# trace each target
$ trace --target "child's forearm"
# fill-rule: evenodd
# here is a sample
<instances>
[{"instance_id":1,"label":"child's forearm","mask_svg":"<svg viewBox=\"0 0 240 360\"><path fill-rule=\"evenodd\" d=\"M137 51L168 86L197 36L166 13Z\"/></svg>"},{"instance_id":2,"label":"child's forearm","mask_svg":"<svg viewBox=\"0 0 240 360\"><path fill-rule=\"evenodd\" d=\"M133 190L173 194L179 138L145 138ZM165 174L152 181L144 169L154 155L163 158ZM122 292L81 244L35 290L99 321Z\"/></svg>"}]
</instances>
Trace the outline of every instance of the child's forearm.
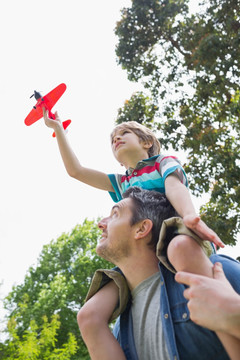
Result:
<instances>
[{"instance_id":1,"label":"child's forearm","mask_svg":"<svg viewBox=\"0 0 240 360\"><path fill-rule=\"evenodd\" d=\"M86 184L94 187L100 189L108 191L114 191L114 190L108 177L105 173L93 169L87 168L82 166L79 161L69 144L62 128L58 128L60 129L55 130L57 140L61 156L65 167L68 174L72 177Z\"/></svg>"},{"instance_id":2,"label":"child's forearm","mask_svg":"<svg viewBox=\"0 0 240 360\"><path fill-rule=\"evenodd\" d=\"M44 108L43 109L43 113L44 119L46 126L53 129L56 135L57 140L61 156L65 167L69 175L76 178L76 174L81 170L81 166L76 156L72 150L67 140L61 121L57 112L55 112L55 118L54 120L50 118L49 117L48 111Z\"/></svg>"},{"instance_id":3,"label":"child's forearm","mask_svg":"<svg viewBox=\"0 0 240 360\"><path fill-rule=\"evenodd\" d=\"M82 167L78 159L70 146L68 142L64 131L61 125L60 124L55 128L55 132L57 140L60 153L65 167L67 172L71 177L75 177L76 179L77 174L80 172Z\"/></svg>"},{"instance_id":4,"label":"child's forearm","mask_svg":"<svg viewBox=\"0 0 240 360\"><path fill-rule=\"evenodd\" d=\"M240 340L228 334L219 332L216 332L216 333L225 349L228 354L230 359L233 360L239 360L240 348Z\"/></svg>"},{"instance_id":5,"label":"child's forearm","mask_svg":"<svg viewBox=\"0 0 240 360\"><path fill-rule=\"evenodd\" d=\"M197 215L192 202L190 194L188 190L180 181L177 177L173 175L169 175L165 181L165 185L166 195L168 199L177 212L183 219L185 225L196 233L200 238L204 240L208 240L214 243L220 247L225 247L221 240L214 231L209 228Z\"/></svg>"},{"instance_id":6,"label":"child's forearm","mask_svg":"<svg viewBox=\"0 0 240 360\"><path fill-rule=\"evenodd\" d=\"M188 190L185 185L183 185L177 177L173 175L170 175L166 178L165 183L165 189L166 195L168 199L179 215L183 218L188 215L196 215L196 212L193 205L190 194Z\"/></svg>"},{"instance_id":7,"label":"child's forearm","mask_svg":"<svg viewBox=\"0 0 240 360\"><path fill-rule=\"evenodd\" d=\"M228 313L223 315L222 323L222 327L223 331L230 334L234 336L240 340L240 297L239 294L237 298L237 296L228 299Z\"/></svg>"},{"instance_id":8,"label":"child's forearm","mask_svg":"<svg viewBox=\"0 0 240 360\"><path fill-rule=\"evenodd\" d=\"M108 177L105 173L84 167L80 163L78 159L68 143L66 136L59 117L56 111L56 119L54 120L50 119L46 110L43 109L44 118L46 125L54 130L55 132L59 148L62 159L67 172L70 176L80 181L89 185L103 190L110 191L114 191L114 190Z\"/></svg>"}]
</instances>

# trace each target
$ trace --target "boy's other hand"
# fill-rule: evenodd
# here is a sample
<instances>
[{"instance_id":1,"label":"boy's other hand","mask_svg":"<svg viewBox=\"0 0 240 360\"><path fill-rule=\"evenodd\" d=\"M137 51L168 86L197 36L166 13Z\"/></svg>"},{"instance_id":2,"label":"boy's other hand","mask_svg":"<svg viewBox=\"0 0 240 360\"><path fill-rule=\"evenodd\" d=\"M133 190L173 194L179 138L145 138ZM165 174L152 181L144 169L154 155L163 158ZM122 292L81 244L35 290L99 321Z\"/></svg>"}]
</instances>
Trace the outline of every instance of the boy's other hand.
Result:
<instances>
[{"instance_id":1,"label":"boy's other hand","mask_svg":"<svg viewBox=\"0 0 240 360\"><path fill-rule=\"evenodd\" d=\"M202 240L207 240L222 248L225 247L223 243L216 233L211 229L201 220L199 216L193 215L190 214L183 217L183 221L186 227L187 227L197 234Z\"/></svg>"}]
</instances>

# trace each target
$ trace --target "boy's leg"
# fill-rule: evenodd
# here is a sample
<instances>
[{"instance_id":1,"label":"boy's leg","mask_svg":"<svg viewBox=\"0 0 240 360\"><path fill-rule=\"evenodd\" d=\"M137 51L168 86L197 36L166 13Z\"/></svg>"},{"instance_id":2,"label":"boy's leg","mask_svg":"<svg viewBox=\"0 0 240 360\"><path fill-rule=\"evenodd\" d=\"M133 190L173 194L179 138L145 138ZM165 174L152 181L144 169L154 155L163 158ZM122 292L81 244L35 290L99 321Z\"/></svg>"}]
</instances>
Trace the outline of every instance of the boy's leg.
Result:
<instances>
[{"instance_id":1,"label":"boy's leg","mask_svg":"<svg viewBox=\"0 0 240 360\"><path fill-rule=\"evenodd\" d=\"M229 356L231 360L239 360L240 348L240 340L228 334L220 332L216 332L216 334L220 340Z\"/></svg>"},{"instance_id":2,"label":"boy's leg","mask_svg":"<svg viewBox=\"0 0 240 360\"><path fill-rule=\"evenodd\" d=\"M209 277L213 277L213 265L202 249L199 245L194 239L189 236L185 235L179 235L174 238L170 241L167 251L168 259L177 271L184 271L197 274L202 275ZM239 340L232 336L221 332L216 332L216 334L222 343L229 356L231 360L238 360L240 352L240 340Z\"/></svg>"},{"instance_id":3,"label":"boy's leg","mask_svg":"<svg viewBox=\"0 0 240 360\"><path fill-rule=\"evenodd\" d=\"M172 239L168 246L167 251L168 258L170 262L177 271L184 271L210 277L213 277L213 271L212 273L213 264L206 255L203 250L199 245L192 237L185 235L178 235Z\"/></svg>"},{"instance_id":4,"label":"boy's leg","mask_svg":"<svg viewBox=\"0 0 240 360\"><path fill-rule=\"evenodd\" d=\"M113 280L100 290L90 299L86 303L80 310L77 317L79 328L83 339L87 347L92 360L113 360L122 360L126 359L124 353L119 344L111 332L108 325L111 316L118 302L119 291Z\"/></svg>"}]
</instances>

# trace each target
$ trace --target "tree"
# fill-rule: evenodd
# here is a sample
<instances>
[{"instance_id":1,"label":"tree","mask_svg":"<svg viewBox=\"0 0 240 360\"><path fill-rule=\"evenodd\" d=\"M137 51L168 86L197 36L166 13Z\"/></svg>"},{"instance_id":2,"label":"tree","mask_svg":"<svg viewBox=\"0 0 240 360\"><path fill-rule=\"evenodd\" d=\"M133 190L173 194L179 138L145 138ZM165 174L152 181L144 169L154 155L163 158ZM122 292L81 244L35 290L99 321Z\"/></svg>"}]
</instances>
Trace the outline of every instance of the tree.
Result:
<instances>
[{"instance_id":1,"label":"tree","mask_svg":"<svg viewBox=\"0 0 240 360\"><path fill-rule=\"evenodd\" d=\"M29 342L37 355L36 359L44 359L39 354L52 347L52 357L46 357L46 360L58 359L57 355L53 358L53 354L58 354L60 359L68 359L67 354L64 358L64 351L70 347L73 352L76 340L77 345L75 353L71 353L70 359L89 359L87 350L80 336L76 318L77 312L83 304L93 275L96 269L111 267L111 264L105 261L96 255L95 249L99 232L97 225L94 221L85 220L83 224L75 227L70 234L62 234L58 239L43 247L36 266L29 269L22 285L14 287L5 300L5 307L8 311L8 317L10 326L6 331L9 339L0 349L4 355L0 359L11 359L9 353L13 356L14 352L19 344L24 348L29 347ZM51 345L45 341L47 330L52 338Z\"/></svg>"},{"instance_id":2,"label":"tree","mask_svg":"<svg viewBox=\"0 0 240 360\"><path fill-rule=\"evenodd\" d=\"M124 106L118 110L117 124L119 124L125 121L136 121L146 126L154 127L154 116L156 115L158 108L151 98L145 96L143 92L137 92L133 94L130 100L126 100Z\"/></svg>"},{"instance_id":3,"label":"tree","mask_svg":"<svg viewBox=\"0 0 240 360\"><path fill-rule=\"evenodd\" d=\"M153 125L149 121L148 126L161 133L161 142L167 150L170 145L176 150L183 149L187 155L186 171L190 179L190 187L194 194L198 196L205 192L210 194L210 200L201 210L204 219L220 236L225 243L235 244L240 227L239 205L240 201L240 188L239 184L240 172L240 94L239 90L240 80L240 43L239 39L240 29L240 3L234 0L202 0L198 13L189 13L188 0L132 0L132 7L122 9L121 19L117 24L115 32L118 37L116 52L119 64L126 70L131 81L142 81L149 98L149 92L154 105L158 108ZM143 102L143 93L140 94L139 103ZM137 103L136 93L133 100Z\"/></svg>"},{"instance_id":4,"label":"tree","mask_svg":"<svg viewBox=\"0 0 240 360\"><path fill-rule=\"evenodd\" d=\"M35 320L31 321L28 329L24 331L22 338L21 339L17 333L17 324L13 317L8 321L8 328L10 337L5 346L4 357L1 357L2 359L15 360L70 360L72 355L74 355L77 351L77 342L73 334L69 333L68 340L61 348L56 347L57 336L57 332L60 326L60 322L58 319L59 315L53 315L50 324L46 316L43 317L43 326L39 329Z\"/></svg>"}]
</instances>

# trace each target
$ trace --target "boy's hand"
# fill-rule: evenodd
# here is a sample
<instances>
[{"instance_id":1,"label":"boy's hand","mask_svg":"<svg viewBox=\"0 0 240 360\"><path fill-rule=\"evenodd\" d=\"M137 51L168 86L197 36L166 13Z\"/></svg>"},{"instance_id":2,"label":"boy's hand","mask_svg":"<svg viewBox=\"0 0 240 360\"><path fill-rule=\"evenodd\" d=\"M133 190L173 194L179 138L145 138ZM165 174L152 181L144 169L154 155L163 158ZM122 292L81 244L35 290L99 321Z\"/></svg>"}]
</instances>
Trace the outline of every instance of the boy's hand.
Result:
<instances>
[{"instance_id":1,"label":"boy's hand","mask_svg":"<svg viewBox=\"0 0 240 360\"><path fill-rule=\"evenodd\" d=\"M202 240L207 240L213 243L222 248L225 247L223 243L216 233L212 230L201 220L199 216L193 215L187 215L183 217L183 221L186 227L187 227L197 234Z\"/></svg>"},{"instance_id":2,"label":"boy's hand","mask_svg":"<svg viewBox=\"0 0 240 360\"><path fill-rule=\"evenodd\" d=\"M49 118L48 112L44 107L43 110L43 116L46 126L55 130L56 130L57 127L59 127L59 124L62 128L62 124L57 112L54 113L56 114L54 114L56 118L54 120Z\"/></svg>"}]
</instances>

